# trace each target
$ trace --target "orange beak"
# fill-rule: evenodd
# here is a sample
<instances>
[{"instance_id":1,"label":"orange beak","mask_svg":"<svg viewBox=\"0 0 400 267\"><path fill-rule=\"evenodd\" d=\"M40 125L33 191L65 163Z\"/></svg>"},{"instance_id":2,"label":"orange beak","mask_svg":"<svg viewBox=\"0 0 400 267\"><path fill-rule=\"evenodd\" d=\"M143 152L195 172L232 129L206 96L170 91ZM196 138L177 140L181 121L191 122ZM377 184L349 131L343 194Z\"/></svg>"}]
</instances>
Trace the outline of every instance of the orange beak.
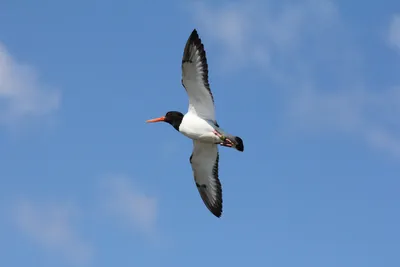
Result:
<instances>
[{"instance_id":1,"label":"orange beak","mask_svg":"<svg viewBox=\"0 0 400 267\"><path fill-rule=\"evenodd\" d=\"M160 122L165 121L165 116L164 116L157 118L148 120L145 122L149 123Z\"/></svg>"}]
</instances>

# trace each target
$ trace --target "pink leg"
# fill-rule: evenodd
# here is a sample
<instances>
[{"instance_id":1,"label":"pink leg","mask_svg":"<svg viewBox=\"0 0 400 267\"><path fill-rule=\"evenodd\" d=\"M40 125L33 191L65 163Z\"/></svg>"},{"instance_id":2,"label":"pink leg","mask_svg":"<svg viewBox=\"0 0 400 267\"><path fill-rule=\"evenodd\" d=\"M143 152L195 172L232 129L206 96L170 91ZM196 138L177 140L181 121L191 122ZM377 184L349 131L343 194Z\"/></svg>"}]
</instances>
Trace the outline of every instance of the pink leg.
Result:
<instances>
[{"instance_id":1,"label":"pink leg","mask_svg":"<svg viewBox=\"0 0 400 267\"><path fill-rule=\"evenodd\" d=\"M226 138L225 138L223 143L220 143L227 146L229 145L229 147L232 147L233 143L230 139ZM220 138L224 136L222 135L216 131L214 129L213 133ZM230 144L227 144L228 143Z\"/></svg>"},{"instance_id":2,"label":"pink leg","mask_svg":"<svg viewBox=\"0 0 400 267\"><path fill-rule=\"evenodd\" d=\"M228 147L232 147L232 144L228 143L220 143L220 145Z\"/></svg>"},{"instance_id":3,"label":"pink leg","mask_svg":"<svg viewBox=\"0 0 400 267\"><path fill-rule=\"evenodd\" d=\"M221 138L223 136L215 130L212 132L217 136Z\"/></svg>"}]
</instances>

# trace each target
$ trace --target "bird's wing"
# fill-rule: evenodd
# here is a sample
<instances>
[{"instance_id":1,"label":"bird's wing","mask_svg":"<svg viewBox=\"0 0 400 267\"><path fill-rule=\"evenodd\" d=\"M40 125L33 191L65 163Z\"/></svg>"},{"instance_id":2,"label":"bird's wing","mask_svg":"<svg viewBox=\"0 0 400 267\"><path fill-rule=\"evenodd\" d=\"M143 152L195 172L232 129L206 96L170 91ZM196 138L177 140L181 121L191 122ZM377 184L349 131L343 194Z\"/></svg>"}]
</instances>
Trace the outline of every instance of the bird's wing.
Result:
<instances>
[{"instance_id":1,"label":"bird's wing","mask_svg":"<svg viewBox=\"0 0 400 267\"><path fill-rule=\"evenodd\" d=\"M196 185L202 199L207 208L217 217L220 217L222 213L222 188L218 176L219 153L217 144L204 143L197 141L193 141L193 151L190 160Z\"/></svg>"},{"instance_id":2,"label":"bird's wing","mask_svg":"<svg viewBox=\"0 0 400 267\"><path fill-rule=\"evenodd\" d=\"M210 89L208 78L208 67L205 50L196 30L194 29L187 41L184 50L182 61L182 83L189 97L189 111L204 119L214 121L215 123L215 111L213 95Z\"/></svg>"}]
</instances>

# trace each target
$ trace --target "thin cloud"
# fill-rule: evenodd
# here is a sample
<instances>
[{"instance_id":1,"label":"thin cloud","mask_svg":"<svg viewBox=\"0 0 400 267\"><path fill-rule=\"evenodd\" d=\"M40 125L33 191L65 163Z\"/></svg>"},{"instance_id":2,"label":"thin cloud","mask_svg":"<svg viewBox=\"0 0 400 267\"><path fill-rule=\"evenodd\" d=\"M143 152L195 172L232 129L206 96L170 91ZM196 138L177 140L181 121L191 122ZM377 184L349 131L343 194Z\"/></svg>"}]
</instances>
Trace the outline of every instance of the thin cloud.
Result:
<instances>
[{"instance_id":1,"label":"thin cloud","mask_svg":"<svg viewBox=\"0 0 400 267\"><path fill-rule=\"evenodd\" d=\"M299 44L304 36L308 37L322 32L328 28L335 22L337 11L331 1L327 0L316 1L311 0L300 3L287 1L278 6L272 1L238 1L220 5L216 4L210 5L205 2L195 2L191 10L194 14L194 19L201 29L202 34L215 41L222 48L220 53L221 69L233 71L255 65L266 69L270 72L281 64L282 52L287 58L299 48ZM316 21L320 23L309 23Z\"/></svg>"},{"instance_id":2,"label":"thin cloud","mask_svg":"<svg viewBox=\"0 0 400 267\"><path fill-rule=\"evenodd\" d=\"M141 189L125 176L116 175L112 176L108 176L102 183L102 199L104 207L108 214L118 217L123 224L131 227L134 231L138 231L144 234L148 237L153 238L156 232L158 208L157 199L144 193Z\"/></svg>"},{"instance_id":3,"label":"thin cloud","mask_svg":"<svg viewBox=\"0 0 400 267\"><path fill-rule=\"evenodd\" d=\"M268 76L268 80L276 84L285 100L286 105L282 107L283 121L295 134L300 129L309 134L338 132L359 137L369 146L383 150L395 156L399 155L400 136L398 132L400 112L398 103L400 102L400 87L388 88L372 88L366 84L363 69L367 56L348 27L343 23L339 10L331 0L309 0L300 2L286 1L238 1L224 5L196 3L196 8L192 9L195 21L200 25L203 33L211 43L217 44L223 56L219 58L221 66L229 65L229 71L238 71L251 67L255 67ZM400 15L395 15L391 21L389 40L392 46L400 49Z\"/></svg>"},{"instance_id":4,"label":"thin cloud","mask_svg":"<svg viewBox=\"0 0 400 267\"><path fill-rule=\"evenodd\" d=\"M16 124L26 119L35 118L50 114L59 108L61 96L59 91L53 89L39 81L36 71L33 67L17 62L9 53L4 45L0 42L0 122L4 124Z\"/></svg>"},{"instance_id":5,"label":"thin cloud","mask_svg":"<svg viewBox=\"0 0 400 267\"><path fill-rule=\"evenodd\" d=\"M388 151L394 156L400 158L400 140L399 136L392 132L391 132L377 128L378 129L373 129L367 132L366 136L366 140L372 145L375 147L384 151Z\"/></svg>"},{"instance_id":6,"label":"thin cloud","mask_svg":"<svg viewBox=\"0 0 400 267\"><path fill-rule=\"evenodd\" d=\"M385 151L395 157L400 157L400 138L396 128L400 127L398 120L400 113L400 92L399 88L388 89L381 92L375 92L364 89L336 92L331 93L311 87L307 89L303 89L298 98L293 98L288 112L290 121L294 122L296 130L300 129L314 133L341 133L359 136L363 140L369 145L374 148Z\"/></svg>"},{"instance_id":7,"label":"thin cloud","mask_svg":"<svg viewBox=\"0 0 400 267\"><path fill-rule=\"evenodd\" d=\"M392 17L389 27L389 32L388 41L390 46L391 46L400 52L400 14L397 14Z\"/></svg>"},{"instance_id":8,"label":"thin cloud","mask_svg":"<svg viewBox=\"0 0 400 267\"><path fill-rule=\"evenodd\" d=\"M225 61L236 62L238 64L245 64L246 59L249 57L248 53L253 53L248 48L256 45L248 42L248 41L252 31L252 26L248 17L249 10L250 5L243 8L238 8L237 4L232 4L218 8L211 8L202 2L198 2L193 9L196 21L204 28L205 32L225 47L227 51L223 54L221 59ZM229 62L226 65L230 66Z\"/></svg>"},{"instance_id":9,"label":"thin cloud","mask_svg":"<svg viewBox=\"0 0 400 267\"><path fill-rule=\"evenodd\" d=\"M72 264L77 265L85 265L91 262L93 252L93 248L79 236L76 230L73 226L72 219L75 214L75 210L71 206L56 204L51 204L47 203L43 204L35 203L29 200L23 199L16 203L14 207L14 220L18 229L28 237L51 253L59 254Z\"/></svg>"}]
</instances>

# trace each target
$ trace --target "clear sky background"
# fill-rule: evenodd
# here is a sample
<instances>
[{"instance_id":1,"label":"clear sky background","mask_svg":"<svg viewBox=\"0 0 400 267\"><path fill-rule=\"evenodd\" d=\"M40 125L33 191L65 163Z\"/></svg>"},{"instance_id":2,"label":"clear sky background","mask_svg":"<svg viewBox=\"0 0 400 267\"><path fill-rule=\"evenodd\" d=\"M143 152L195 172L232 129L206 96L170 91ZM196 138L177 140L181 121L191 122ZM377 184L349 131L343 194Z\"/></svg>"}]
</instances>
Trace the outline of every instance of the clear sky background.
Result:
<instances>
[{"instance_id":1,"label":"clear sky background","mask_svg":"<svg viewBox=\"0 0 400 267\"><path fill-rule=\"evenodd\" d=\"M322 0L292 1L179 1L42 1L2 0L0 7L0 266L20 267L109 266L214 266L335 267L400 266L400 6L399 1L338 1ZM217 119L222 128L244 139L245 149L243 153L227 148L220 148L220 176L223 187L224 211L222 218L216 218L204 206L195 186L189 161L193 142L166 124L146 125L145 120L162 115L169 110L187 111L188 99L181 82L181 59L185 43L194 27L198 30L207 50L210 83L216 102Z\"/></svg>"}]
</instances>

